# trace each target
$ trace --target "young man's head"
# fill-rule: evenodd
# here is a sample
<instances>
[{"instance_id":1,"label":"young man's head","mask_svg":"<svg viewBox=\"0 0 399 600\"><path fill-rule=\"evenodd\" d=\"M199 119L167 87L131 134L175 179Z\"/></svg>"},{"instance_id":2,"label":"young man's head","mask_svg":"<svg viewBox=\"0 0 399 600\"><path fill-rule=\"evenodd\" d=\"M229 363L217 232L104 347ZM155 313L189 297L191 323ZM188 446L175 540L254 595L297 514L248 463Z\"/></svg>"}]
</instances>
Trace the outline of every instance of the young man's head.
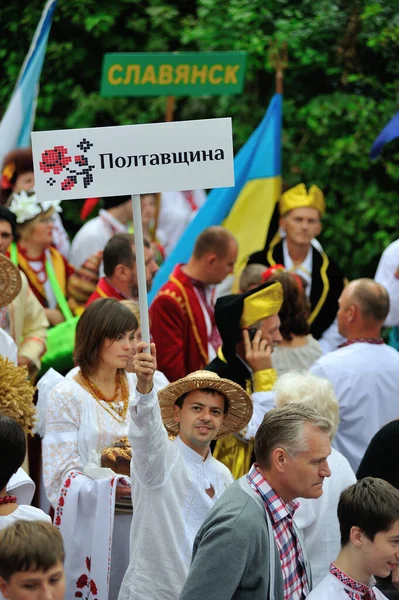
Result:
<instances>
[{"instance_id":1,"label":"young man's head","mask_svg":"<svg viewBox=\"0 0 399 600\"><path fill-rule=\"evenodd\" d=\"M373 575L386 578L399 563L399 491L382 479L368 477L359 481L342 492L338 506L338 517L340 525L342 551L350 554L350 564L369 578Z\"/></svg>"},{"instance_id":2,"label":"young man's head","mask_svg":"<svg viewBox=\"0 0 399 600\"><path fill-rule=\"evenodd\" d=\"M113 236L107 243L103 252L103 256L104 274L119 290L127 296L137 298L138 296L138 282L134 236L130 234L118 233ZM147 239L144 239L144 254L147 291L150 291L154 277L158 269L150 243Z\"/></svg>"},{"instance_id":3,"label":"young man's head","mask_svg":"<svg viewBox=\"0 0 399 600\"><path fill-rule=\"evenodd\" d=\"M65 588L65 581L63 564L64 560L64 549L62 537L58 529L49 523L41 521L17 521L0 532L0 590L6 600L64 600Z\"/></svg>"},{"instance_id":4,"label":"young man's head","mask_svg":"<svg viewBox=\"0 0 399 600\"><path fill-rule=\"evenodd\" d=\"M6 488L7 484L13 475L23 463L26 452L26 440L24 430L22 426L17 421L10 417L0 414L0 492Z\"/></svg>"},{"instance_id":5,"label":"young man's head","mask_svg":"<svg viewBox=\"0 0 399 600\"><path fill-rule=\"evenodd\" d=\"M331 422L311 408L303 404L295 403L281 406L271 410L265 416L255 436L254 450L259 469L282 499L287 502L299 497L306 498L317 498L322 495L324 478L331 475L327 459L331 451L330 434L332 426Z\"/></svg>"},{"instance_id":6,"label":"young man's head","mask_svg":"<svg viewBox=\"0 0 399 600\"><path fill-rule=\"evenodd\" d=\"M237 433L247 424L251 417L253 408L251 398L237 383L221 378L215 373L208 371L197 371L167 386L158 393L162 417L165 426L170 434L179 436L184 443L203 457L207 456L210 444L213 439L232 433Z\"/></svg>"},{"instance_id":7,"label":"young man's head","mask_svg":"<svg viewBox=\"0 0 399 600\"><path fill-rule=\"evenodd\" d=\"M179 425L179 436L188 446L202 448L207 452L210 442L216 437L229 410L229 403L227 398L216 390L211 388L206 388L187 392L177 399L174 405L174 412L175 420Z\"/></svg>"}]
</instances>

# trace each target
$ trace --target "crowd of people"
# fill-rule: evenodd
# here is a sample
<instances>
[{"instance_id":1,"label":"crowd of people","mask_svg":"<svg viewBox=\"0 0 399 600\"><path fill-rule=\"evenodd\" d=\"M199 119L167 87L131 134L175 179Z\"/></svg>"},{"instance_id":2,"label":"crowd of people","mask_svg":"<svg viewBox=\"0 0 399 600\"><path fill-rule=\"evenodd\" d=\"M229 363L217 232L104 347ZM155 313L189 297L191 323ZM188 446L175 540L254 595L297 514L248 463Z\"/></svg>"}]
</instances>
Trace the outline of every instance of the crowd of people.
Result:
<instances>
[{"instance_id":1,"label":"crowd of people","mask_svg":"<svg viewBox=\"0 0 399 600\"><path fill-rule=\"evenodd\" d=\"M281 194L279 226L237 274L238 242L223 226L211 226L199 234L187 264L177 264L149 307L151 345L141 340L135 240L130 197L105 198L97 217L90 218L98 199L86 201L81 215L87 219L70 244L59 202L38 203L35 193L31 150L15 150L5 158L2 174L0 217L0 558L0 597L9 600L57 600L79 598L102 600L294 600L399 598L399 480L396 462L399 409L398 299L399 261L397 241L384 251L375 278L348 281L317 239L326 207L322 190L301 184ZM149 291L161 263L171 251L196 211L207 201L202 190L142 195L145 277Z\"/></svg>"}]
</instances>

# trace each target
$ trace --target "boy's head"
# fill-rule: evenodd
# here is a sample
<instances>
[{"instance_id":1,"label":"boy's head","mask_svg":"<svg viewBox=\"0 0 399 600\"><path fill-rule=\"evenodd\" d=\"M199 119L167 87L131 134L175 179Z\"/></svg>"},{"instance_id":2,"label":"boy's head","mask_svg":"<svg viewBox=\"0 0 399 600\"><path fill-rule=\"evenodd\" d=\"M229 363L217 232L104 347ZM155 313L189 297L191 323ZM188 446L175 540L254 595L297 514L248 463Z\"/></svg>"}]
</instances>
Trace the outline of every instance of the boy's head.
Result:
<instances>
[{"instance_id":1,"label":"boy's head","mask_svg":"<svg viewBox=\"0 0 399 600\"><path fill-rule=\"evenodd\" d=\"M5 416L0 414L0 454L1 458L0 465L0 491L4 489L12 476L22 464L24 460L26 452L26 440L23 427L11 417Z\"/></svg>"},{"instance_id":2,"label":"boy's head","mask_svg":"<svg viewBox=\"0 0 399 600\"><path fill-rule=\"evenodd\" d=\"M359 481L342 492L338 506L338 518L340 523L341 539L342 549L350 545L352 549L356 551L363 569L370 575L385 577L389 575L393 568L399 564L399 491L382 479L368 477Z\"/></svg>"},{"instance_id":3,"label":"boy's head","mask_svg":"<svg viewBox=\"0 0 399 600\"><path fill-rule=\"evenodd\" d=\"M41 521L26 521L20 520L0 532L0 591L7 600L64 600L65 588L65 581L63 564L64 560L64 549L62 537L58 529L49 523Z\"/></svg>"}]
</instances>

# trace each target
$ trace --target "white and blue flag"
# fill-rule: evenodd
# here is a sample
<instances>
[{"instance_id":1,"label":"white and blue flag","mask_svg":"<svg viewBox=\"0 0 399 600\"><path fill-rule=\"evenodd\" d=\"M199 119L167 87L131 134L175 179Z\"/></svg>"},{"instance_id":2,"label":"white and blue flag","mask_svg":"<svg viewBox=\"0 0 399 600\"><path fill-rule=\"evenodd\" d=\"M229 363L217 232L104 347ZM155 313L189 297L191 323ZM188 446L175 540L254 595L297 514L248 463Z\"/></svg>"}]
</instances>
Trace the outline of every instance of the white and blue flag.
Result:
<instances>
[{"instance_id":1,"label":"white and blue flag","mask_svg":"<svg viewBox=\"0 0 399 600\"><path fill-rule=\"evenodd\" d=\"M0 165L2 164L4 156L11 150L30 146L30 135L34 122L40 77L45 55L53 15L57 0L48 0L45 6L30 47L21 69L17 82L7 109L0 123Z\"/></svg>"}]
</instances>

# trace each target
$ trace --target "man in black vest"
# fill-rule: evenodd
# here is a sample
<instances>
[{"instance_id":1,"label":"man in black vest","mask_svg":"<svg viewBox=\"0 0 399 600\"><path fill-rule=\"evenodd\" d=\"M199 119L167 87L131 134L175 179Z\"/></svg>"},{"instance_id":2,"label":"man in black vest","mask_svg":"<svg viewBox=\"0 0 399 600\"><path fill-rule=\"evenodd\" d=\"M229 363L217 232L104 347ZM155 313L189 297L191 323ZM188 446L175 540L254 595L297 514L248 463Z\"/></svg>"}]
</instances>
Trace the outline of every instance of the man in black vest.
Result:
<instances>
[{"instance_id":1,"label":"man in black vest","mask_svg":"<svg viewBox=\"0 0 399 600\"><path fill-rule=\"evenodd\" d=\"M312 244L312 240L320 234L322 229L321 219L325 211L324 193L314 184L307 192L305 184L300 184L283 194L279 202L280 222L280 230L266 246L263 250L253 253L250 257L248 263L258 263L270 266L277 264L283 264L288 271L295 272L307 281L311 306L311 313L309 319L312 334L321 344L323 351L327 352L334 349L344 340L340 338L335 320L338 308L338 299L345 285L345 280L341 270L325 253L317 242ZM285 237L281 236L280 232L285 232Z\"/></svg>"}]
</instances>

